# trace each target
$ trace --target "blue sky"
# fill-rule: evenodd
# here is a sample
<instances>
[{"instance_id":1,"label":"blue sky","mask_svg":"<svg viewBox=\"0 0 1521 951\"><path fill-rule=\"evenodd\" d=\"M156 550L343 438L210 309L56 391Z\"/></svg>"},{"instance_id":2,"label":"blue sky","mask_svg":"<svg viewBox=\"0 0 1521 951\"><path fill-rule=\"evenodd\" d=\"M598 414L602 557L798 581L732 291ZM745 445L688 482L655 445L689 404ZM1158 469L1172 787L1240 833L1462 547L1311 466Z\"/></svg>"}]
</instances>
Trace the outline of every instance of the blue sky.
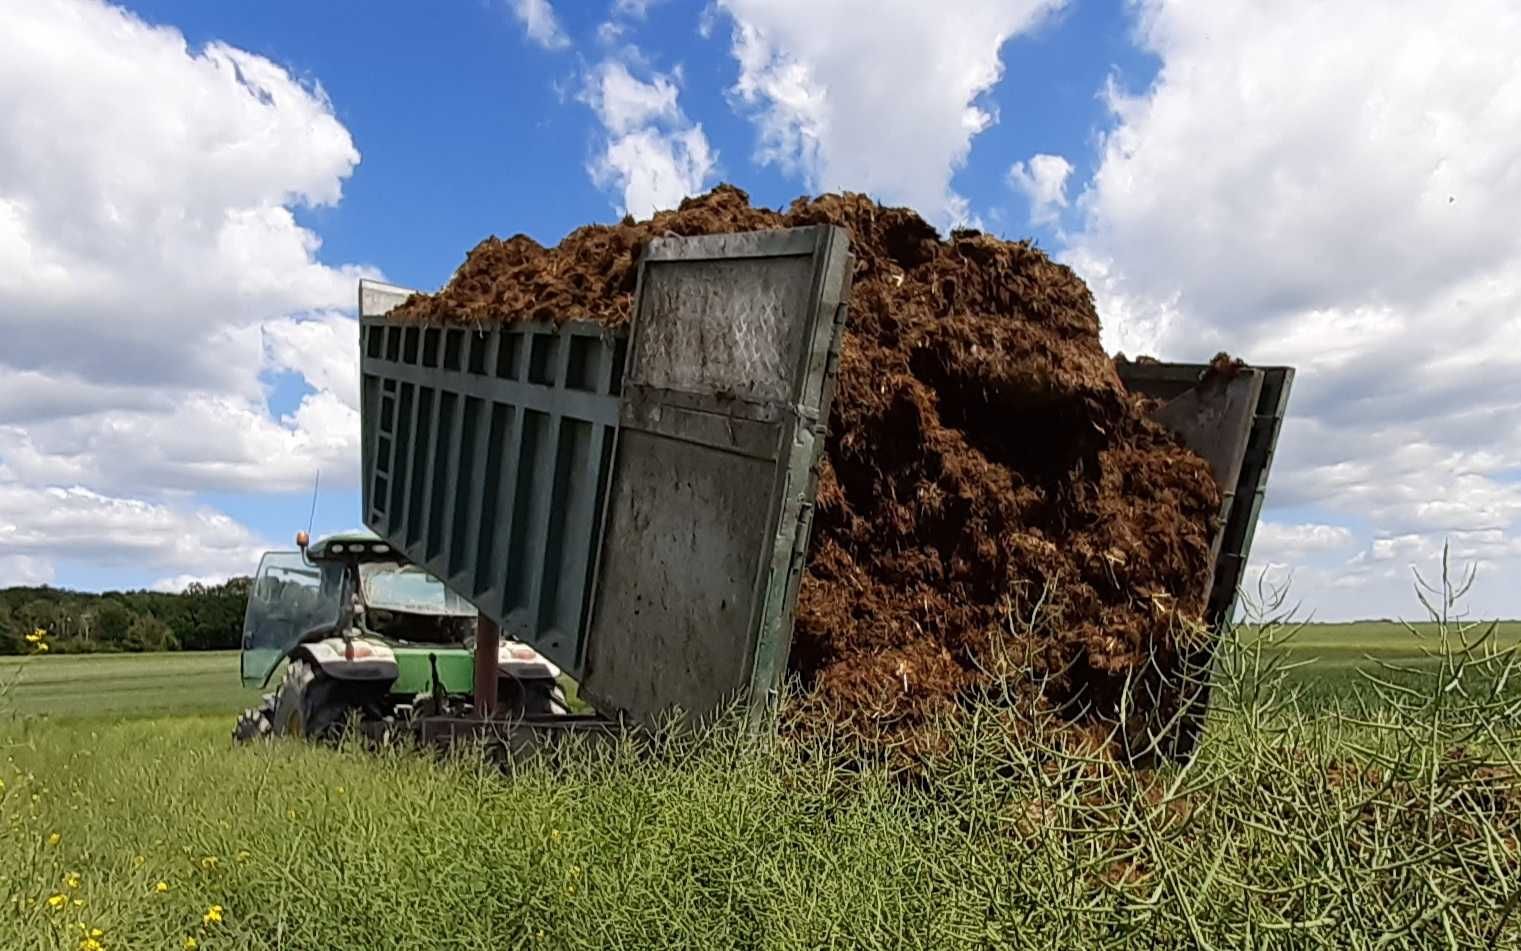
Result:
<instances>
[{"instance_id":1,"label":"blue sky","mask_svg":"<svg viewBox=\"0 0 1521 951\"><path fill-rule=\"evenodd\" d=\"M1499 26L1518 15L1504 0L1484 0L1434 17L1408 2L1290 0L1270 16L1249 0L1034 0L906 2L767 0L499 0L427 5L45 0L8 14L19 54L0 66L0 270L0 327L14 343L0 371L0 582L39 581L90 588L174 584L226 575L306 524L314 472L323 470L318 531L356 524L351 298L362 272L423 289L439 286L478 239L523 231L548 244L576 226L658 206L729 180L772 207L809 192L846 187L914 206L941 227L966 220L1008 237L1032 237L1090 281L1113 348L1197 360L1225 348L1256 362L1296 364L1301 375L1254 561L1326 617L1408 614L1410 569L1431 570L1444 542L1481 567L1477 610L1521 615L1506 578L1521 566L1521 384L1516 349L1521 249L1504 209L1521 204L1521 185L1504 172L1521 160L1521 65Z\"/></svg>"},{"instance_id":2,"label":"blue sky","mask_svg":"<svg viewBox=\"0 0 1521 951\"><path fill-rule=\"evenodd\" d=\"M575 48L549 51L527 39L504 1L424 5L394 1L366 4L360 16L352 5L307 3L209 4L182 1L128 3L144 19L177 26L193 46L220 40L269 58L299 77L320 83L363 156L337 207L302 213L299 219L323 237L323 260L372 262L399 284L427 287L441 283L473 244L487 234L524 232L547 244L583 223L608 219L617 204L583 172L601 127L591 110L567 99L588 59L600 58L596 31L610 13L602 4L561 4L556 10ZM1070 156L1079 178L1092 168L1094 136L1107 120L1100 93L1111 75L1135 89L1149 85L1158 64L1131 42L1132 21L1119 0L1103 0L1062 9L1033 33L1008 40L1003 79L983 100L1020 120L999 123L983 134L954 181L993 230L1054 244L1050 228L1031 228L1025 221L1026 202L1004 179L1012 160L1040 152ZM783 205L806 190L798 180L752 160L756 130L728 106L727 91L739 77L723 27L704 39L697 30L704 3L670 1L651 8L646 20L631 22L629 36L659 69L685 68L681 104L701 125L719 155L718 179L734 181L762 205ZM1005 230L986 219L1007 221Z\"/></svg>"},{"instance_id":3,"label":"blue sky","mask_svg":"<svg viewBox=\"0 0 1521 951\"><path fill-rule=\"evenodd\" d=\"M297 219L322 238L321 261L373 264L393 282L424 289L441 285L473 244L489 234L526 233L548 244L579 225L615 217L619 198L595 186L584 170L601 127L591 109L567 98L609 12L593 5L560 5L561 23L580 50L547 50L529 40L504 3L464 3L438 8L402 2L368 3L363 16L342 4L287 3L135 2L127 6L148 21L176 26L194 48L218 40L266 57L308 82L319 82L362 155L337 207L298 210ZM1000 113L1012 102L1022 121L995 125L983 136L953 180L991 231L1056 244L1051 228L1027 224L1028 201L1005 181L1011 158L1042 152L1071 155L1080 175L1106 113L1098 94L1111 75L1142 89L1155 73L1155 62L1132 45L1122 3L1109 1L1066 9L1030 35L1012 38L1005 80L983 100ZM726 92L738 78L725 29L702 38L697 21L704 4L671 1L632 24L630 37L661 68L684 67L683 108L699 119L720 160L714 179L739 183L757 203L781 207L806 191L798 180L752 160L756 130L728 106ZM305 526L311 493L203 493L201 499L278 542ZM357 492L329 484L318 502L318 529L334 530L354 524L359 509ZM63 582L94 587L143 583L135 565L70 564ZM296 371L263 373L271 414L286 415L312 389Z\"/></svg>"}]
</instances>

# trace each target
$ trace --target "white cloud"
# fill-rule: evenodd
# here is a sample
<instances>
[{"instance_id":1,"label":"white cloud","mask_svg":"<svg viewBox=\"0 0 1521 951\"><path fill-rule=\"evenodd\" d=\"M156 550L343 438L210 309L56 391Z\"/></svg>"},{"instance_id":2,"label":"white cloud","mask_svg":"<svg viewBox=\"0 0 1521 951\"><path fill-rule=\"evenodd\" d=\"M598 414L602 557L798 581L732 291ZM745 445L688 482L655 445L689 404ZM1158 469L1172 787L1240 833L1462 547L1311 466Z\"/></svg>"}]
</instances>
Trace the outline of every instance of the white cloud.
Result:
<instances>
[{"instance_id":1,"label":"white cloud","mask_svg":"<svg viewBox=\"0 0 1521 951\"><path fill-rule=\"evenodd\" d=\"M615 0L614 9L616 13L638 19L646 17L650 8L662 0Z\"/></svg>"},{"instance_id":2,"label":"white cloud","mask_svg":"<svg viewBox=\"0 0 1521 951\"><path fill-rule=\"evenodd\" d=\"M274 421L261 406L217 394L191 393L169 412L102 412L60 420L44 426L0 426L0 455L23 482L32 486L82 484L94 486L141 487L140 495L154 496L212 490L259 492L295 491L310 485L313 472L320 468L336 484L353 482L357 477L359 414L332 392L320 391L305 396L293 413Z\"/></svg>"},{"instance_id":3,"label":"white cloud","mask_svg":"<svg viewBox=\"0 0 1521 951\"><path fill-rule=\"evenodd\" d=\"M1056 222L1060 213L1068 204L1066 185L1074 167L1062 156L1037 153L1026 162L1015 162L1008 173L1009 183L1026 197L1031 206L1030 220L1033 225L1047 225Z\"/></svg>"},{"instance_id":4,"label":"white cloud","mask_svg":"<svg viewBox=\"0 0 1521 951\"><path fill-rule=\"evenodd\" d=\"M293 208L335 204L361 156L321 88L260 57L218 42L194 51L176 29L152 25L98 0L44 0L7 9L5 54L0 60L0 303L0 494L31 501L9 511L8 538L28 538L28 573L51 574L51 559L79 548L57 531L59 513L92 509L185 531L210 519L190 501L198 490L303 488L315 466L352 480L357 447L351 322L337 313L353 307L356 278L374 269L323 264L319 237L296 221ZM313 389L286 418L271 418L262 373L282 368L300 372ZM226 563L204 560L214 548L165 544L145 563L170 575L222 570ZM109 558L137 551L127 533L102 533L90 557ZM216 535L248 538L245 530L216 523Z\"/></svg>"},{"instance_id":5,"label":"white cloud","mask_svg":"<svg viewBox=\"0 0 1521 951\"><path fill-rule=\"evenodd\" d=\"M678 90L673 77L656 73L648 83L635 78L623 62L607 61L595 68L580 98L596 112L600 121L613 136L620 136L657 121L671 121L680 117L677 105Z\"/></svg>"},{"instance_id":6,"label":"white cloud","mask_svg":"<svg viewBox=\"0 0 1521 951\"><path fill-rule=\"evenodd\" d=\"M56 573L51 560L28 555L2 555L0 559L0 587L23 586L37 586L52 583Z\"/></svg>"},{"instance_id":7,"label":"white cloud","mask_svg":"<svg viewBox=\"0 0 1521 951\"><path fill-rule=\"evenodd\" d=\"M546 49L558 50L570 47L570 40L564 32L549 0L509 0L512 12L522 24L529 39Z\"/></svg>"},{"instance_id":8,"label":"white cloud","mask_svg":"<svg viewBox=\"0 0 1521 951\"><path fill-rule=\"evenodd\" d=\"M289 319L265 322L261 327L267 362L280 369L299 373L318 391L331 392L346 406L358 412L359 406L358 323L343 314L330 313L306 319Z\"/></svg>"},{"instance_id":9,"label":"white cloud","mask_svg":"<svg viewBox=\"0 0 1521 951\"><path fill-rule=\"evenodd\" d=\"M885 201L904 203L951 224L970 218L964 199L952 190L951 178L967 159L972 138L998 120L979 100L1002 76L1001 50L1008 39L1037 27L1064 0L945 0L941 2L854 0L823 4L806 0L720 0L733 19L732 51L741 71L732 92L738 106L749 113L759 131L758 160L801 176L811 191L846 189L868 192Z\"/></svg>"},{"instance_id":10,"label":"white cloud","mask_svg":"<svg viewBox=\"0 0 1521 951\"><path fill-rule=\"evenodd\" d=\"M1138 41L1162 63L1154 85L1139 93L1108 89L1114 124L1100 140L1098 172L1076 202L1082 222L1065 255L1094 288L1110 348L1195 360L1224 348L1257 363L1293 363L1299 370L1268 503L1316 513L1317 521L1357 520L1356 543L1366 554L1352 564L1320 554L1314 590L1336 613L1386 614L1369 595L1408 592L1409 561L1430 563L1446 538L1497 578L1521 569L1521 395L1521 231L1513 225L1521 194L1521 79L1521 7L1503 0L1444 5L1357 0L1340 3L1149 0L1138 5ZM1503 584L1487 604L1521 615L1513 585Z\"/></svg>"},{"instance_id":11,"label":"white cloud","mask_svg":"<svg viewBox=\"0 0 1521 951\"><path fill-rule=\"evenodd\" d=\"M1342 526L1316 523L1305 523L1293 524L1262 520L1256 528L1253 544L1254 550L1265 560L1277 562L1290 558L1296 558L1306 554L1348 548L1353 542L1353 536L1349 529Z\"/></svg>"},{"instance_id":12,"label":"white cloud","mask_svg":"<svg viewBox=\"0 0 1521 951\"><path fill-rule=\"evenodd\" d=\"M619 212L641 217L676 206L684 197L703 191L717 159L700 124L690 122L678 105L680 72L652 73L648 81L635 77L624 60L610 59L598 64L586 77L579 98L595 112L607 135L587 169L596 185L620 195Z\"/></svg>"},{"instance_id":13,"label":"white cloud","mask_svg":"<svg viewBox=\"0 0 1521 951\"><path fill-rule=\"evenodd\" d=\"M83 559L102 565L163 570L194 566L199 576L221 580L236 574L251 574L265 545L246 528L227 516L205 508L186 511L139 500L109 497L79 487L38 489L0 482L0 549L21 566L21 577L29 564L34 576L46 580L51 573L50 562L59 557ZM0 585L16 576L0 575ZM6 572L15 569L14 564L0 566Z\"/></svg>"},{"instance_id":14,"label":"white cloud","mask_svg":"<svg viewBox=\"0 0 1521 951\"><path fill-rule=\"evenodd\" d=\"M699 36L705 40L710 39L719 16L718 0L709 0L703 7L699 15L697 31Z\"/></svg>"},{"instance_id":15,"label":"white cloud","mask_svg":"<svg viewBox=\"0 0 1521 951\"><path fill-rule=\"evenodd\" d=\"M596 36L599 42L606 46L613 46L622 41L626 28L623 23L609 20L599 24Z\"/></svg>"}]
</instances>

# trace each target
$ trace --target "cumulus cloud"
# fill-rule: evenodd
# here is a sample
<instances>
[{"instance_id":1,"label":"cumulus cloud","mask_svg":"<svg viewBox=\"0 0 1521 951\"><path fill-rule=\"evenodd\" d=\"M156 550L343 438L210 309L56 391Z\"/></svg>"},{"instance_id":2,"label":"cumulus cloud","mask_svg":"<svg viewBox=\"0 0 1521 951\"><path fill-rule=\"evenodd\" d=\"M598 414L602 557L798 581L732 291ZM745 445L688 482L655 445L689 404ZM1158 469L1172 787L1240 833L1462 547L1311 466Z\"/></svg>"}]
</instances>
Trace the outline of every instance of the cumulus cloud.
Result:
<instances>
[{"instance_id":1,"label":"cumulus cloud","mask_svg":"<svg viewBox=\"0 0 1521 951\"><path fill-rule=\"evenodd\" d=\"M1297 558L1307 553L1345 549L1353 543L1352 532L1344 526L1315 523L1293 524L1262 520L1257 527L1253 544L1256 551L1268 561L1278 561Z\"/></svg>"},{"instance_id":2,"label":"cumulus cloud","mask_svg":"<svg viewBox=\"0 0 1521 951\"><path fill-rule=\"evenodd\" d=\"M653 72L647 80L636 77L623 59L608 59L588 72L578 98L593 110L607 135L587 168L595 184L619 195L619 212L645 217L656 211L675 207L683 198L702 191L715 167L716 157L700 124L690 122L678 105L680 72Z\"/></svg>"},{"instance_id":3,"label":"cumulus cloud","mask_svg":"<svg viewBox=\"0 0 1521 951\"><path fill-rule=\"evenodd\" d=\"M266 362L279 369L299 373L318 391L331 393L345 406L357 412L359 403L358 325L354 319L338 313L328 313L307 318L267 321L261 327Z\"/></svg>"},{"instance_id":4,"label":"cumulus cloud","mask_svg":"<svg viewBox=\"0 0 1521 951\"><path fill-rule=\"evenodd\" d=\"M521 23L529 39L546 49L553 50L565 49L570 46L570 40L563 30L549 0L509 0L510 7L514 15Z\"/></svg>"},{"instance_id":5,"label":"cumulus cloud","mask_svg":"<svg viewBox=\"0 0 1521 951\"><path fill-rule=\"evenodd\" d=\"M1074 168L1062 155L1036 154L1028 160L1014 163L1008 174L1009 183L1024 195L1030 204L1030 221L1034 226L1053 224L1068 204L1066 190L1067 182Z\"/></svg>"},{"instance_id":6,"label":"cumulus cloud","mask_svg":"<svg viewBox=\"0 0 1521 951\"><path fill-rule=\"evenodd\" d=\"M662 0L615 0L614 9L616 13L638 19L644 18L650 9Z\"/></svg>"},{"instance_id":7,"label":"cumulus cloud","mask_svg":"<svg viewBox=\"0 0 1521 951\"><path fill-rule=\"evenodd\" d=\"M973 138L998 119L980 99L1002 76L1001 50L1008 39L1037 27L1064 0L948 0L941 2L854 0L824 4L802 0L720 0L733 22L732 52L740 68L732 93L737 106L752 118L760 135L756 159L801 176L812 191L847 189L868 192L886 201L905 203L951 224L971 217L965 199L952 189L952 177L965 161Z\"/></svg>"},{"instance_id":8,"label":"cumulus cloud","mask_svg":"<svg viewBox=\"0 0 1521 951\"><path fill-rule=\"evenodd\" d=\"M235 574L251 574L265 544L240 523L211 509L180 510L139 500L106 496L83 488L36 488L0 483L0 546L12 564L0 564L0 571L10 572L19 562L23 579L30 564L33 579L48 580L51 575L50 561L60 556L82 559L99 564L163 570L194 566L198 576L220 580ZM0 584L21 582L8 573L0 576Z\"/></svg>"},{"instance_id":9,"label":"cumulus cloud","mask_svg":"<svg viewBox=\"0 0 1521 951\"><path fill-rule=\"evenodd\" d=\"M1521 571L1513 539L1521 535L1521 299L1521 233L1513 224L1521 195L1521 49L1521 9L1503 0L1481 0L1437 8L1407 0L1326 4L1294 0L1269 7L1243 0L1203 4L1150 0L1137 5L1137 41L1161 62L1155 83L1144 91L1106 90L1113 121L1100 140L1098 170L1075 204L1080 222L1065 257L1095 288L1111 348L1190 360L1225 348L1256 363L1291 363L1300 369L1268 504L1315 511L1318 521L1356 520L1360 562L1320 558L1326 601L1358 614L1367 595L1342 599L1332 588L1352 586L1397 596L1407 589L1410 563L1431 567L1444 539L1498 574ZM1521 606L1508 591L1491 602L1514 615Z\"/></svg>"},{"instance_id":10,"label":"cumulus cloud","mask_svg":"<svg viewBox=\"0 0 1521 951\"><path fill-rule=\"evenodd\" d=\"M352 478L357 446L354 322L340 312L353 306L355 281L374 269L322 262L320 237L297 222L293 209L335 204L361 156L319 84L298 79L272 61L219 42L193 50L176 29L153 25L101 0L41 0L8 10L6 54L0 60L0 325L0 490L12 504L0 519L8 570L36 577L52 573L51 558L82 550L55 519L88 510L186 538L250 538L246 531L195 505L194 493L208 489L299 490L316 466ZM229 570L234 558L216 555L220 543L162 542L143 563L174 574ZM265 373L285 369L300 373L311 387L297 409L280 419L268 414ZM89 557L137 557L130 531L101 533ZM25 556L11 554L25 540Z\"/></svg>"},{"instance_id":11,"label":"cumulus cloud","mask_svg":"<svg viewBox=\"0 0 1521 951\"><path fill-rule=\"evenodd\" d=\"M36 586L52 583L56 573L51 559L22 555L0 555L0 586Z\"/></svg>"}]
</instances>

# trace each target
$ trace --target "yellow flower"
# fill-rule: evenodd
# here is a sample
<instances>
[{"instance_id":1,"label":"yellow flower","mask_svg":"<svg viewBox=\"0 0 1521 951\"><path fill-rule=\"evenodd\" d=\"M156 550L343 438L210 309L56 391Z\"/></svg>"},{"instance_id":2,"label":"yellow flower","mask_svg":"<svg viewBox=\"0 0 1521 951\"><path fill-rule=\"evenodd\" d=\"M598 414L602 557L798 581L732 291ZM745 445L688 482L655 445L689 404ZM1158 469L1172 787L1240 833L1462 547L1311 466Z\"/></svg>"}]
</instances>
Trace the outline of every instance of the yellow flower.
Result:
<instances>
[{"instance_id":1,"label":"yellow flower","mask_svg":"<svg viewBox=\"0 0 1521 951\"><path fill-rule=\"evenodd\" d=\"M338 786L335 790L336 794L340 796L345 795L345 788L342 786Z\"/></svg>"},{"instance_id":2,"label":"yellow flower","mask_svg":"<svg viewBox=\"0 0 1521 951\"><path fill-rule=\"evenodd\" d=\"M561 832L557 829L553 829L550 834L551 838L554 843L559 843L561 839Z\"/></svg>"},{"instance_id":3,"label":"yellow flower","mask_svg":"<svg viewBox=\"0 0 1521 951\"><path fill-rule=\"evenodd\" d=\"M158 881L154 887L155 892L160 894L165 893L171 889L168 883L163 881Z\"/></svg>"},{"instance_id":4,"label":"yellow flower","mask_svg":"<svg viewBox=\"0 0 1521 951\"><path fill-rule=\"evenodd\" d=\"M69 872L65 878L65 883L68 888L73 889L77 889L80 884L80 875L76 872Z\"/></svg>"},{"instance_id":5,"label":"yellow flower","mask_svg":"<svg viewBox=\"0 0 1521 951\"><path fill-rule=\"evenodd\" d=\"M192 936L185 936L183 943L183 947L184 951L196 951L199 945L197 940Z\"/></svg>"},{"instance_id":6,"label":"yellow flower","mask_svg":"<svg viewBox=\"0 0 1521 951\"><path fill-rule=\"evenodd\" d=\"M85 901L81 899L75 898L72 903L76 907L82 907L85 905Z\"/></svg>"},{"instance_id":7,"label":"yellow flower","mask_svg":"<svg viewBox=\"0 0 1521 951\"><path fill-rule=\"evenodd\" d=\"M206 856L201 860L200 864L203 870L210 871L215 869L218 864L218 858L215 856Z\"/></svg>"},{"instance_id":8,"label":"yellow flower","mask_svg":"<svg viewBox=\"0 0 1521 951\"><path fill-rule=\"evenodd\" d=\"M80 951L103 951L103 946L100 941L92 937L85 937L80 942L79 947Z\"/></svg>"},{"instance_id":9,"label":"yellow flower","mask_svg":"<svg viewBox=\"0 0 1521 951\"><path fill-rule=\"evenodd\" d=\"M47 905L54 910L62 909L66 905L68 900L66 896L62 894L55 894L47 899Z\"/></svg>"},{"instance_id":10,"label":"yellow flower","mask_svg":"<svg viewBox=\"0 0 1521 951\"><path fill-rule=\"evenodd\" d=\"M49 651L49 645L45 643L41 642L35 645L34 648L35 652L41 653L45 653Z\"/></svg>"},{"instance_id":11,"label":"yellow flower","mask_svg":"<svg viewBox=\"0 0 1521 951\"><path fill-rule=\"evenodd\" d=\"M235 858L237 862L245 862L251 857L251 853L247 850L239 850L236 854Z\"/></svg>"},{"instance_id":12,"label":"yellow flower","mask_svg":"<svg viewBox=\"0 0 1521 951\"><path fill-rule=\"evenodd\" d=\"M203 917L203 922L208 925L221 923L223 919L223 908L219 905L212 905Z\"/></svg>"},{"instance_id":13,"label":"yellow flower","mask_svg":"<svg viewBox=\"0 0 1521 951\"><path fill-rule=\"evenodd\" d=\"M46 841L49 846L55 846L59 844L61 840L61 835L55 831L49 835Z\"/></svg>"}]
</instances>

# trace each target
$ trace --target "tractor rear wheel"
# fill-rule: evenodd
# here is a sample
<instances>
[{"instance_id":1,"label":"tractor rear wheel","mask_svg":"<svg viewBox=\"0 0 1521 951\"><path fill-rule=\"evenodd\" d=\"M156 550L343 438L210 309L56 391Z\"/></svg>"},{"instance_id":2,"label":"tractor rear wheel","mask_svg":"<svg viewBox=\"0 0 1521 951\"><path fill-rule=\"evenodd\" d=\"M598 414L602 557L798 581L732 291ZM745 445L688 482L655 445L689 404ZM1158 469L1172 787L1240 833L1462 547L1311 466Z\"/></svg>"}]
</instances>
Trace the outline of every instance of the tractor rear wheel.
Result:
<instances>
[{"instance_id":1,"label":"tractor rear wheel","mask_svg":"<svg viewBox=\"0 0 1521 951\"><path fill-rule=\"evenodd\" d=\"M370 698L356 685L327 676L314 664L306 659L294 658L287 665L283 679L275 692L271 719L273 735L295 737L331 744L341 741L351 713L364 714Z\"/></svg>"}]
</instances>

